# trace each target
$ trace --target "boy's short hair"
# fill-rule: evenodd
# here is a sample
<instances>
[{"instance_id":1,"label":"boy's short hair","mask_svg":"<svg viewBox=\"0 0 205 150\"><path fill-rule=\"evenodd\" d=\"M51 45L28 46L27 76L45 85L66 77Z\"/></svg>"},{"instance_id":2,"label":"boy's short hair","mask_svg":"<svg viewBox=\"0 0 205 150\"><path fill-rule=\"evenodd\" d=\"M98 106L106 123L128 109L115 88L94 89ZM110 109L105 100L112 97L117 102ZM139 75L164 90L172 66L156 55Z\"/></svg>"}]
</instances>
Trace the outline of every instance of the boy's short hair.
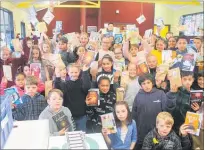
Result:
<instances>
[{"instance_id":1,"label":"boy's short hair","mask_svg":"<svg viewBox=\"0 0 205 150\"><path fill-rule=\"evenodd\" d=\"M1 49L1 53L4 51L9 51L10 54L11 52L11 50L6 46L2 46Z\"/></svg>"},{"instance_id":2,"label":"boy's short hair","mask_svg":"<svg viewBox=\"0 0 205 150\"><path fill-rule=\"evenodd\" d=\"M202 77L204 77L204 71L199 71L197 75L197 78Z\"/></svg>"},{"instance_id":3,"label":"boy's short hair","mask_svg":"<svg viewBox=\"0 0 205 150\"><path fill-rule=\"evenodd\" d=\"M63 98L63 92L61 90L57 89L53 89L48 92L48 97L46 98L50 99L52 93L58 93L61 98Z\"/></svg>"},{"instance_id":4,"label":"boy's short hair","mask_svg":"<svg viewBox=\"0 0 205 150\"><path fill-rule=\"evenodd\" d=\"M184 36L180 36L177 38L177 42L181 39L187 40L185 41L188 42L186 37Z\"/></svg>"},{"instance_id":5,"label":"boy's short hair","mask_svg":"<svg viewBox=\"0 0 205 150\"><path fill-rule=\"evenodd\" d=\"M139 76L138 81L140 85L146 80L149 80L153 83L151 84L155 83L153 81L153 76L150 74L146 74Z\"/></svg>"},{"instance_id":6,"label":"boy's short hair","mask_svg":"<svg viewBox=\"0 0 205 150\"><path fill-rule=\"evenodd\" d=\"M71 69L69 68L74 68L74 67L80 70L80 65L79 65L75 63L71 63L67 66L67 70Z\"/></svg>"},{"instance_id":7,"label":"boy's short hair","mask_svg":"<svg viewBox=\"0 0 205 150\"><path fill-rule=\"evenodd\" d=\"M67 44L68 43L68 39L66 37L62 36L59 40L59 42L61 42Z\"/></svg>"},{"instance_id":8,"label":"boy's short hair","mask_svg":"<svg viewBox=\"0 0 205 150\"><path fill-rule=\"evenodd\" d=\"M16 77L20 75L24 76L25 79L26 75L22 72L17 72L15 76L15 80L16 78Z\"/></svg>"},{"instance_id":9,"label":"boy's short hair","mask_svg":"<svg viewBox=\"0 0 205 150\"><path fill-rule=\"evenodd\" d=\"M190 71L181 71L181 78L185 77L186 76L190 76L194 77L194 73Z\"/></svg>"},{"instance_id":10,"label":"boy's short hair","mask_svg":"<svg viewBox=\"0 0 205 150\"><path fill-rule=\"evenodd\" d=\"M25 85L36 85L37 86L38 85L38 81L37 77L33 76L27 76L26 78Z\"/></svg>"},{"instance_id":11,"label":"boy's short hair","mask_svg":"<svg viewBox=\"0 0 205 150\"><path fill-rule=\"evenodd\" d=\"M171 114L167 112L161 112L157 115L156 120L156 124L158 124L160 120L164 120L165 122L165 124L173 126L172 125L174 124L174 120Z\"/></svg>"},{"instance_id":12,"label":"boy's short hair","mask_svg":"<svg viewBox=\"0 0 205 150\"><path fill-rule=\"evenodd\" d=\"M203 39L200 37L195 37L192 39L196 39L201 41L201 43Z\"/></svg>"},{"instance_id":13,"label":"boy's short hair","mask_svg":"<svg viewBox=\"0 0 205 150\"><path fill-rule=\"evenodd\" d=\"M97 82L98 86L100 84L102 80L106 80L110 82L109 83L111 82L109 78L106 76L101 76Z\"/></svg>"}]
</instances>

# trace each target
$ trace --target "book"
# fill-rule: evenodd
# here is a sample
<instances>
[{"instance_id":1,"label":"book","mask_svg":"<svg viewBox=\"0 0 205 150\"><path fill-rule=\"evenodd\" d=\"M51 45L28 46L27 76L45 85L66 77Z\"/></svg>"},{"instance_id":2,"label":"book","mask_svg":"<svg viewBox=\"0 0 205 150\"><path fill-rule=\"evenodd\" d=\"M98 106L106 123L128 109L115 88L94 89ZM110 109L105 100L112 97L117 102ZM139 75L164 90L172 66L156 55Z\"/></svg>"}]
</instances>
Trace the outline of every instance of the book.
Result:
<instances>
[{"instance_id":1,"label":"book","mask_svg":"<svg viewBox=\"0 0 205 150\"><path fill-rule=\"evenodd\" d=\"M8 81L12 81L12 73L11 66L9 65L3 65L3 71L4 75Z\"/></svg>"},{"instance_id":2,"label":"book","mask_svg":"<svg viewBox=\"0 0 205 150\"><path fill-rule=\"evenodd\" d=\"M30 66L31 75L32 75L38 78L41 78L41 64L39 63L31 63Z\"/></svg>"},{"instance_id":3,"label":"book","mask_svg":"<svg viewBox=\"0 0 205 150\"><path fill-rule=\"evenodd\" d=\"M202 115L200 114L187 111L185 120L185 124L189 125L188 129L191 131L188 133L195 135L199 136L197 135L199 135L202 121Z\"/></svg>"},{"instance_id":4,"label":"book","mask_svg":"<svg viewBox=\"0 0 205 150\"><path fill-rule=\"evenodd\" d=\"M93 32L93 30L90 34L89 41L97 41L95 42L101 41L101 37L100 33L96 32Z\"/></svg>"},{"instance_id":5,"label":"book","mask_svg":"<svg viewBox=\"0 0 205 150\"><path fill-rule=\"evenodd\" d=\"M122 34L115 34L114 39L115 44L119 44L123 42L123 38Z\"/></svg>"},{"instance_id":6,"label":"book","mask_svg":"<svg viewBox=\"0 0 205 150\"><path fill-rule=\"evenodd\" d=\"M144 36L146 38L150 38L152 34L153 30L151 29L149 29L145 31Z\"/></svg>"},{"instance_id":7,"label":"book","mask_svg":"<svg viewBox=\"0 0 205 150\"><path fill-rule=\"evenodd\" d=\"M203 92L204 94L203 90L191 90L190 93L190 101L191 105L193 103L198 103L199 106L201 106L201 105L204 100L204 96Z\"/></svg>"},{"instance_id":8,"label":"book","mask_svg":"<svg viewBox=\"0 0 205 150\"><path fill-rule=\"evenodd\" d=\"M102 127L107 129L108 134L116 133L117 131L115 120L113 114L114 113L110 113L106 114L99 116L101 117Z\"/></svg>"},{"instance_id":9,"label":"book","mask_svg":"<svg viewBox=\"0 0 205 150\"><path fill-rule=\"evenodd\" d=\"M55 29L57 33L61 33L60 32L62 29L62 21L56 21L56 25Z\"/></svg>"},{"instance_id":10,"label":"book","mask_svg":"<svg viewBox=\"0 0 205 150\"><path fill-rule=\"evenodd\" d=\"M149 73L149 69L147 63L145 62L138 64L137 68L137 72L138 76Z\"/></svg>"},{"instance_id":11,"label":"book","mask_svg":"<svg viewBox=\"0 0 205 150\"><path fill-rule=\"evenodd\" d=\"M172 61L172 50L163 50L162 53L162 61L163 65L165 63L171 63Z\"/></svg>"},{"instance_id":12,"label":"book","mask_svg":"<svg viewBox=\"0 0 205 150\"><path fill-rule=\"evenodd\" d=\"M91 63L94 59L95 55L95 51L89 50L85 53L85 54L83 58L83 64L87 64L89 67Z\"/></svg>"},{"instance_id":13,"label":"book","mask_svg":"<svg viewBox=\"0 0 205 150\"><path fill-rule=\"evenodd\" d=\"M65 65L62 60L60 54L48 54L44 59L50 62L50 65L55 67L62 68L64 67L65 69Z\"/></svg>"},{"instance_id":14,"label":"book","mask_svg":"<svg viewBox=\"0 0 205 150\"><path fill-rule=\"evenodd\" d=\"M52 118L56 124L59 132L61 130L64 128L67 129L69 127L68 116L67 117L63 111L60 111L60 112L56 114L53 116L52 117Z\"/></svg>"},{"instance_id":15,"label":"book","mask_svg":"<svg viewBox=\"0 0 205 150\"><path fill-rule=\"evenodd\" d=\"M123 101L124 100L124 96L125 94L124 88L117 88L116 91L116 101Z\"/></svg>"},{"instance_id":16,"label":"book","mask_svg":"<svg viewBox=\"0 0 205 150\"><path fill-rule=\"evenodd\" d=\"M14 50L18 52L22 51L22 49L23 49L19 39L12 39L12 44L14 48Z\"/></svg>"},{"instance_id":17,"label":"book","mask_svg":"<svg viewBox=\"0 0 205 150\"><path fill-rule=\"evenodd\" d=\"M158 66L156 70L156 74L155 79L157 79L163 81L164 81L169 69L169 65L167 64L162 64Z\"/></svg>"},{"instance_id":18,"label":"book","mask_svg":"<svg viewBox=\"0 0 205 150\"><path fill-rule=\"evenodd\" d=\"M5 94L8 95L9 95L10 98L12 103L16 105L17 105L22 103L22 101L19 94L17 89L15 87L11 87L11 88L4 89Z\"/></svg>"},{"instance_id":19,"label":"book","mask_svg":"<svg viewBox=\"0 0 205 150\"><path fill-rule=\"evenodd\" d=\"M96 32L97 32L97 26L87 26L87 33Z\"/></svg>"},{"instance_id":20,"label":"book","mask_svg":"<svg viewBox=\"0 0 205 150\"><path fill-rule=\"evenodd\" d=\"M135 30L137 31L128 31L127 33L127 37L130 37L130 43L133 44L138 44L140 41L138 37L139 35L139 31Z\"/></svg>"},{"instance_id":21,"label":"book","mask_svg":"<svg viewBox=\"0 0 205 150\"><path fill-rule=\"evenodd\" d=\"M130 81L129 76L129 72L127 71L123 71L121 75L121 79L120 86L124 88L125 90L127 86L127 85L129 82Z\"/></svg>"},{"instance_id":22,"label":"book","mask_svg":"<svg viewBox=\"0 0 205 150\"><path fill-rule=\"evenodd\" d=\"M181 65L181 69L184 71L193 71L195 66L195 61L194 54L188 53L184 55L182 59Z\"/></svg>"},{"instance_id":23,"label":"book","mask_svg":"<svg viewBox=\"0 0 205 150\"><path fill-rule=\"evenodd\" d=\"M53 81L51 80L47 81L45 81L45 97L49 96L48 95L49 91L53 89Z\"/></svg>"},{"instance_id":24,"label":"book","mask_svg":"<svg viewBox=\"0 0 205 150\"><path fill-rule=\"evenodd\" d=\"M100 94L99 89L93 88L94 89L89 89L88 92L87 98L91 99L87 102L86 101L87 106L99 106L100 104L100 97L99 92Z\"/></svg>"},{"instance_id":25,"label":"book","mask_svg":"<svg viewBox=\"0 0 205 150\"><path fill-rule=\"evenodd\" d=\"M170 88L173 89L171 88L175 85L178 87L182 86L181 75L180 76L180 71L179 67L172 69L168 71L168 77L170 81Z\"/></svg>"},{"instance_id":26,"label":"book","mask_svg":"<svg viewBox=\"0 0 205 150\"><path fill-rule=\"evenodd\" d=\"M114 36L116 34L120 34L120 28L119 27L115 27L114 26L113 31Z\"/></svg>"}]
</instances>

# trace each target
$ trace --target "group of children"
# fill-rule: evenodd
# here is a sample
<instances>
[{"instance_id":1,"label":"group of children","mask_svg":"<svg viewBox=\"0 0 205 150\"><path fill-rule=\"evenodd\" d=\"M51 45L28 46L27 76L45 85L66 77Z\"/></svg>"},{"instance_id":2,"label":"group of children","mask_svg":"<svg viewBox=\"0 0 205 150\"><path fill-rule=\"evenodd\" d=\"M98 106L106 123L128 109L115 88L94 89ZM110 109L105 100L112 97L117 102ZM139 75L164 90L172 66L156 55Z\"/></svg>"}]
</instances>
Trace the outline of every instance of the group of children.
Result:
<instances>
[{"instance_id":1,"label":"group of children","mask_svg":"<svg viewBox=\"0 0 205 150\"><path fill-rule=\"evenodd\" d=\"M69 40L61 34L50 40L46 33L42 33L38 42L34 42L32 38L25 38L22 44L23 49L19 58L15 57L8 47L1 47L1 73L0 77L1 83L1 95L4 95L4 89L11 87L15 87L21 97L22 103L17 105L12 104L12 111L14 120L27 120L48 119L50 131L51 135L64 135L67 131L81 130L87 133L95 133L102 132L108 147L115 149L135 149L139 150L156 149L156 150L191 149L195 146L200 148L203 147L202 143L196 146L197 138L189 134L188 126L184 123L187 110L196 112L204 108L196 103L190 104L190 89L200 90L204 90L204 74L197 65L193 71L181 71L181 75L182 87L177 87L177 84L171 87L168 77L163 81L156 78L157 67L163 63L162 58L162 51L167 49L176 54L175 59L180 55L183 56L187 53L195 53L198 61L203 59L203 42L201 37L194 38L195 51L187 47L188 43L186 37L174 37L171 31L167 33L166 39L153 34L148 38L138 36L140 43L130 44L130 36L121 44L115 44L112 35L114 24L110 23L107 29L108 35L102 35L100 46L94 49L96 54L94 60L91 65L81 63L82 58L86 53L89 42L89 37L87 33L75 33L79 41L80 45L71 50ZM100 115L113 112L117 128L117 133L108 134L107 129L102 127ZM52 117L60 112L62 112L67 116L69 124L67 128L59 130ZM87 106L90 100L88 96L88 90L92 88L98 88L100 92L100 104L97 106ZM138 64L143 56L138 54L143 50L149 70L149 74L139 74L138 69ZM54 66L46 59L51 54L60 54L64 67L58 67ZM30 67L32 63L41 63L41 77L37 78L31 74ZM11 65L13 81L9 81L3 74L3 65ZM51 89L45 99L45 82L53 79L53 89ZM117 101L116 92L118 88L123 88L124 97L121 101Z\"/></svg>"}]
</instances>

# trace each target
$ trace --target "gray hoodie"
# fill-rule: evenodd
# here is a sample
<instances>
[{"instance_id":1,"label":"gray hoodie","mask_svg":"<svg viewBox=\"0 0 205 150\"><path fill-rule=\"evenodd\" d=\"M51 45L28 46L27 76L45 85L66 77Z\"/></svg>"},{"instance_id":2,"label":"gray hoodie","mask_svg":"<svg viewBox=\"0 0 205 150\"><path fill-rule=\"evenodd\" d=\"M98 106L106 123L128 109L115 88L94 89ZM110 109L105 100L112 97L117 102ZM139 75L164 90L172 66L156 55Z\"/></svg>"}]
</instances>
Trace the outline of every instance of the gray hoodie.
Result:
<instances>
[{"instance_id":1,"label":"gray hoodie","mask_svg":"<svg viewBox=\"0 0 205 150\"><path fill-rule=\"evenodd\" d=\"M50 107L51 106L47 106L41 113L39 117L39 120L46 119L50 120L49 121L49 124L50 134L54 136L59 136L59 132L57 126L52 117L61 111L65 112L64 113L68 118L69 126L68 131L74 131L75 126L74 125L72 118L72 115L70 111L67 107L62 106L60 110L57 112L53 112Z\"/></svg>"}]
</instances>

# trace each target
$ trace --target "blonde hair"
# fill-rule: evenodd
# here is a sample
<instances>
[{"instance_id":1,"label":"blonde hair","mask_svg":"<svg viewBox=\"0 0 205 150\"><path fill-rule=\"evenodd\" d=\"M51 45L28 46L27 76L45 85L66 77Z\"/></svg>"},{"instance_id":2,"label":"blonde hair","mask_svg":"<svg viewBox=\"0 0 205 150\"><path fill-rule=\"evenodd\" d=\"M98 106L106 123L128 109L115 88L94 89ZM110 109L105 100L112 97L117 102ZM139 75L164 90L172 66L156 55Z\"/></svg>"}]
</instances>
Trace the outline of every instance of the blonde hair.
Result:
<instances>
[{"instance_id":1,"label":"blonde hair","mask_svg":"<svg viewBox=\"0 0 205 150\"><path fill-rule=\"evenodd\" d=\"M38 85L38 81L37 77L33 76L27 76L25 81L25 85L36 85L37 86Z\"/></svg>"},{"instance_id":2,"label":"blonde hair","mask_svg":"<svg viewBox=\"0 0 205 150\"><path fill-rule=\"evenodd\" d=\"M89 37L88 34L89 33L83 32L80 34L80 37L85 35L87 38Z\"/></svg>"},{"instance_id":3,"label":"blonde hair","mask_svg":"<svg viewBox=\"0 0 205 150\"><path fill-rule=\"evenodd\" d=\"M50 99L50 98L52 94L52 93L56 93L59 94L60 97L63 98L63 92L61 90L57 89L53 89L48 92L48 97L46 98Z\"/></svg>"},{"instance_id":4,"label":"blonde hair","mask_svg":"<svg viewBox=\"0 0 205 150\"><path fill-rule=\"evenodd\" d=\"M169 125L173 125L174 124L174 120L171 114L167 112L161 112L157 115L156 120L156 124L158 124L160 120L164 120L165 122L165 124Z\"/></svg>"},{"instance_id":5,"label":"blonde hair","mask_svg":"<svg viewBox=\"0 0 205 150\"><path fill-rule=\"evenodd\" d=\"M76 69L80 70L80 65L79 65L75 63L72 63L67 66L67 70L69 70L71 68L78 68Z\"/></svg>"},{"instance_id":6,"label":"blonde hair","mask_svg":"<svg viewBox=\"0 0 205 150\"><path fill-rule=\"evenodd\" d=\"M1 53L2 55L4 51L8 51L11 55L11 51L8 47L4 46L2 47L1 48Z\"/></svg>"}]
</instances>

